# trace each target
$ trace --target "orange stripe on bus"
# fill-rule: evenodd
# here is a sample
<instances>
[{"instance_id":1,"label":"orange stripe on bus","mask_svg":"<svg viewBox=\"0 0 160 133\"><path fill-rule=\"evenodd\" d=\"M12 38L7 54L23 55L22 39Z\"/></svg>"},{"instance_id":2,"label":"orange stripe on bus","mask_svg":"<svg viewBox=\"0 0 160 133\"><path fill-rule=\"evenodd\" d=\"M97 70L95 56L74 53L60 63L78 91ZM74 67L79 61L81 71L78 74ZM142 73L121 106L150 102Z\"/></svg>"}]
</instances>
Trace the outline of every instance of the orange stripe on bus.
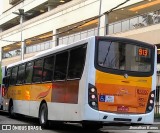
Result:
<instances>
[{"instance_id":1,"label":"orange stripe on bus","mask_svg":"<svg viewBox=\"0 0 160 133\"><path fill-rule=\"evenodd\" d=\"M47 91L43 92L42 92L39 94L38 95L36 98L37 99L45 98L48 94L50 90L50 87Z\"/></svg>"},{"instance_id":2,"label":"orange stripe on bus","mask_svg":"<svg viewBox=\"0 0 160 133\"><path fill-rule=\"evenodd\" d=\"M151 85L152 87L151 81L152 83L152 77L143 77L143 79L142 81L142 77L133 77L129 76L126 80L123 76L123 75L110 74L103 72L101 72L97 70L96 73L96 78L95 85L97 89L98 97L98 102L99 110L109 112L116 112L118 113L121 108L122 107L128 111L124 113L145 113L146 108L149 95L149 93L151 90ZM101 100L100 97L105 97L105 100Z\"/></svg>"}]
</instances>

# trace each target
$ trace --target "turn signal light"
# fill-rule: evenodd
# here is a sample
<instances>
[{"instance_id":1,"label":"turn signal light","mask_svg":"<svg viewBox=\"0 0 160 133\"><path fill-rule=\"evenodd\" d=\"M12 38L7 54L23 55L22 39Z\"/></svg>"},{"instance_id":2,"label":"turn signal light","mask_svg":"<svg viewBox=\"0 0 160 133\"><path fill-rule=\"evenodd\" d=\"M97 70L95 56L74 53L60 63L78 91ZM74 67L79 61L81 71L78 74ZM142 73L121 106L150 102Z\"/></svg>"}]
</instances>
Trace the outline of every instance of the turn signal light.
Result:
<instances>
[{"instance_id":1,"label":"turn signal light","mask_svg":"<svg viewBox=\"0 0 160 133\"><path fill-rule=\"evenodd\" d=\"M146 113L149 113L153 110L154 106L155 94L155 90L151 92L150 92L147 105L146 109Z\"/></svg>"},{"instance_id":2,"label":"turn signal light","mask_svg":"<svg viewBox=\"0 0 160 133\"><path fill-rule=\"evenodd\" d=\"M6 87L2 86L2 97L5 96L5 88Z\"/></svg>"},{"instance_id":3,"label":"turn signal light","mask_svg":"<svg viewBox=\"0 0 160 133\"><path fill-rule=\"evenodd\" d=\"M91 84L89 84L88 87L88 102L91 108L98 110L98 102L97 95L97 91L96 87Z\"/></svg>"},{"instance_id":4,"label":"turn signal light","mask_svg":"<svg viewBox=\"0 0 160 133\"><path fill-rule=\"evenodd\" d=\"M93 93L96 91L95 88L91 88L90 91Z\"/></svg>"},{"instance_id":5,"label":"turn signal light","mask_svg":"<svg viewBox=\"0 0 160 133\"><path fill-rule=\"evenodd\" d=\"M94 99L97 97L95 95L91 95L91 98Z\"/></svg>"},{"instance_id":6,"label":"turn signal light","mask_svg":"<svg viewBox=\"0 0 160 133\"><path fill-rule=\"evenodd\" d=\"M151 94L151 97L154 98L154 94Z\"/></svg>"}]
</instances>

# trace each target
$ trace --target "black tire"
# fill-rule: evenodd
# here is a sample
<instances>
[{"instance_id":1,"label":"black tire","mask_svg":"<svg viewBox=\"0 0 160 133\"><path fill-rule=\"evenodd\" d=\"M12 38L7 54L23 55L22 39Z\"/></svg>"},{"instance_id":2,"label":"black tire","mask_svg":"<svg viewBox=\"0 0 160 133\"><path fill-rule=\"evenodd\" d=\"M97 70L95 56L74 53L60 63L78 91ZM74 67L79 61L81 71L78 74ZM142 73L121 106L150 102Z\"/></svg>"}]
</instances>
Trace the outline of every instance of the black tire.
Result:
<instances>
[{"instance_id":1,"label":"black tire","mask_svg":"<svg viewBox=\"0 0 160 133\"><path fill-rule=\"evenodd\" d=\"M12 100L9 105L9 110L8 108L9 114L10 119L11 118L15 118L16 116L16 114L14 112L14 106Z\"/></svg>"},{"instance_id":2,"label":"black tire","mask_svg":"<svg viewBox=\"0 0 160 133\"><path fill-rule=\"evenodd\" d=\"M40 106L39 115L39 122L42 128L48 128L49 127L48 116L48 109L46 103L44 103Z\"/></svg>"}]
</instances>

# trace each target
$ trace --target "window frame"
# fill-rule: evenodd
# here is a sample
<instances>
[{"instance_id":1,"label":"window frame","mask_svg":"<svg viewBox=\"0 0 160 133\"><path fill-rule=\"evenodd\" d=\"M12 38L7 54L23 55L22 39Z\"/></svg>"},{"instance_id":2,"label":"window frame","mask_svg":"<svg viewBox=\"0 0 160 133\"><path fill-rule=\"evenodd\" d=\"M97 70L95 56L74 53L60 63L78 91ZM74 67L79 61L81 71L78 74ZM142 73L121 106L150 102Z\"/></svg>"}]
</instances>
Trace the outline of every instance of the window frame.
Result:
<instances>
[{"instance_id":1,"label":"window frame","mask_svg":"<svg viewBox=\"0 0 160 133\"><path fill-rule=\"evenodd\" d=\"M23 64L19 64L18 67L17 78L16 85L22 85L25 84L25 79L24 75L25 77L26 69L26 63L21 63ZM23 78L24 76L23 82L21 84L17 83L18 81L19 74L18 76L18 74L20 65L21 66L23 66L24 64L24 69Z\"/></svg>"},{"instance_id":2,"label":"window frame","mask_svg":"<svg viewBox=\"0 0 160 133\"><path fill-rule=\"evenodd\" d=\"M99 37L95 38L95 56L94 63L95 69L99 70L103 72L114 74L121 75L127 74L131 76L146 77L146 76L148 77L153 75L154 70L154 66L155 52L155 47L156 46L152 45L142 42L134 40L121 38L120 39L115 37ZM122 70L107 68L102 67L98 65L98 47L99 41L106 41L119 42L128 43L132 45L140 46L148 48L151 50L151 61L152 59L151 71L149 72L138 72L132 71Z\"/></svg>"},{"instance_id":3,"label":"window frame","mask_svg":"<svg viewBox=\"0 0 160 133\"><path fill-rule=\"evenodd\" d=\"M7 68L7 72L9 68L10 70L10 74L9 78L11 79L12 75L12 69L16 67L17 67L17 69L16 84L14 85L26 85L31 84L46 83L61 82L74 80L78 80L82 78L82 76L84 69L86 60L87 52L87 48L88 48L87 46L88 42L81 44L77 46L72 47L64 50L53 53L49 55L34 59L30 60L14 66ZM80 75L80 78L76 78L70 79L68 78L68 74L70 59L70 54L71 50L74 50L84 46L86 47L85 56L84 62L83 65L82 71ZM54 76L56 65L57 55L64 53L66 52L68 55L67 61L66 72L65 79L63 80L55 80L54 78L55 74ZM48 58L53 56L54 57L53 68L52 73L52 77L51 81L45 81L43 80L43 76L45 61ZM33 82L34 71L34 67L35 63L37 60L41 60L41 58L43 63L42 67L42 71L41 80L40 82ZM25 65L24 74L24 82L22 84L18 84L17 82L19 69L19 66L23 66L21 65ZM27 64L30 64L28 63L33 63L32 72L31 82L29 83L26 82L27 77L26 76ZM15 86L10 84L10 79L9 82L9 86Z\"/></svg>"},{"instance_id":4,"label":"window frame","mask_svg":"<svg viewBox=\"0 0 160 133\"><path fill-rule=\"evenodd\" d=\"M10 68L10 75L9 76L6 72L6 76L9 77L8 84L8 86L11 86L10 81L12 73L12 67L11 67L7 68L7 73Z\"/></svg>"},{"instance_id":5,"label":"window frame","mask_svg":"<svg viewBox=\"0 0 160 133\"><path fill-rule=\"evenodd\" d=\"M55 67L55 62L56 58L55 54L50 54L52 55L45 56L43 60L43 72L44 72L45 61L47 58L54 57L53 68L52 72L52 76L51 81L44 81L43 78L43 73L42 75L42 83L49 83L53 82L54 71Z\"/></svg>"},{"instance_id":6,"label":"window frame","mask_svg":"<svg viewBox=\"0 0 160 133\"><path fill-rule=\"evenodd\" d=\"M37 82L35 82L33 81L34 75L34 70L35 72L34 66L36 61L41 60L42 60L42 73L43 74L44 61L44 57L40 57L42 58L38 58L34 60L33 61L33 65L34 63L33 67L32 80L33 85L35 83L42 83L42 80L43 75L42 75L41 75L40 79L41 77L41 81Z\"/></svg>"},{"instance_id":7,"label":"window frame","mask_svg":"<svg viewBox=\"0 0 160 133\"><path fill-rule=\"evenodd\" d=\"M33 77L33 69L32 67L32 72L31 83L27 83L26 80L26 75L25 78L24 84L32 84L33 82L32 83ZM26 72L27 64L33 62L33 67L34 65L34 60L32 60L25 63L26 64L25 69L25 74Z\"/></svg>"},{"instance_id":8,"label":"window frame","mask_svg":"<svg viewBox=\"0 0 160 133\"><path fill-rule=\"evenodd\" d=\"M13 67L11 67L11 74L9 82L9 86L15 86L17 82L18 72L18 65L17 65ZM12 72L14 68L16 68L17 67L16 77L15 82L14 84L10 84L12 83Z\"/></svg>"},{"instance_id":9,"label":"window frame","mask_svg":"<svg viewBox=\"0 0 160 133\"><path fill-rule=\"evenodd\" d=\"M80 78L68 78L68 72L69 68L70 58L69 59L67 73L67 81L69 81L81 79L84 69L86 60L87 48L87 43L84 44L79 46L73 47L75 48L70 49L69 54L70 55L71 50L74 50L79 48L86 47L85 49L85 53L84 62L82 66L82 70L80 76ZM69 57L70 57L70 56L69 55Z\"/></svg>"},{"instance_id":10,"label":"window frame","mask_svg":"<svg viewBox=\"0 0 160 133\"><path fill-rule=\"evenodd\" d=\"M55 57L54 66L53 77L52 81L55 82L61 82L66 81L68 70L69 54L69 49L68 49L55 53ZM55 71L56 65L57 55L64 53L66 52L68 54L67 63L66 71L66 75L64 80L56 80L54 79L55 75Z\"/></svg>"}]
</instances>

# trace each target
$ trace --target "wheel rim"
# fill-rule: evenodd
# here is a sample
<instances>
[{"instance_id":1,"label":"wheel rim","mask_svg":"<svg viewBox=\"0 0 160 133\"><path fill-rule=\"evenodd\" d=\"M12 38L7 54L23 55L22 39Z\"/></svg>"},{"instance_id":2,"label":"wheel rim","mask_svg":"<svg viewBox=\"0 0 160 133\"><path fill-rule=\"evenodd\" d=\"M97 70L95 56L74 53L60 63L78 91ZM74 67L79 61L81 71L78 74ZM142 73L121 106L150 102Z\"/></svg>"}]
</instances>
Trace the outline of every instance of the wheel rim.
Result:
<instances>
[{"instance_id":1,"label":"wheel rim","mask_svg":"<svg viewBox=\"0 0 160 133\"><path fill-rule=\"evenodd\" d=\"M11 116L12 115L14 114L13 109L13 104L10 109Z\"/></svg>"},{"instance_id":2,"label":"wheel rim","mask_svg":"<svg viewBox=\"0 0 160 133\"><path fill-rule=\"evenodd\" d=\"M43 125L46 121L46 110L43 108L41 111L41 122Z\"/></svg>"}]
</instances>

